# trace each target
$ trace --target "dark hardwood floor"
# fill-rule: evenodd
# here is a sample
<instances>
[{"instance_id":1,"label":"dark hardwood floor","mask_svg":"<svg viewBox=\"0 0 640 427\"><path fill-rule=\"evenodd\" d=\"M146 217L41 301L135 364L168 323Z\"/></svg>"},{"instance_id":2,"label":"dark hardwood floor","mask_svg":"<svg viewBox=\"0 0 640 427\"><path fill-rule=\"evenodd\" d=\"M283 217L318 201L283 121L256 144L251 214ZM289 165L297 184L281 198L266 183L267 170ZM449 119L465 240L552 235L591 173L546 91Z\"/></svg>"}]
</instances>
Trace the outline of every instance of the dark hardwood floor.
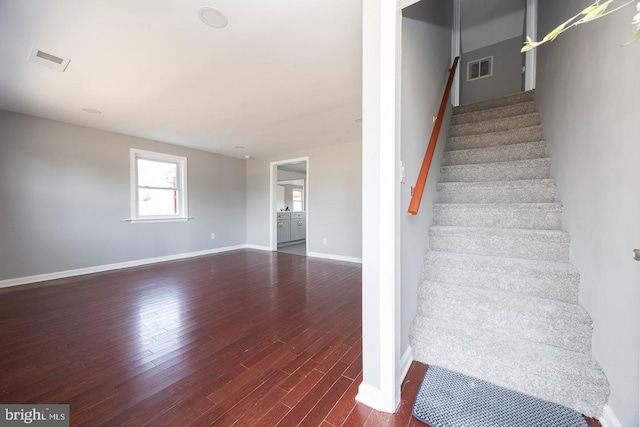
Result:
<instances>
[{"instance_id":1,"label":"dark hardwood floor","mask_svg":"<svg viewBox=\"0 0 640 427\"><path fill-rule=\"evenodd\" d=\"M206 426L426 426L411 417L412 404L427 366L414 362L402 386L402 402L396 414L380 413L354 401L362 376L361 345L361 269L359 265L275 252L243 250L215 255L52 281L0 290L0 403L69 403L72 426ZM591 427L600 425L589 419Z\"/></svg>"},{"instance_id":2,"label":"dark hardwood floor","mask_svg":"<svg viewBox=\"0 0 640 427\"><path fill-rule=\"evenodd\" d=\"M263 251L243 250L197 258L58 280L0 290L0 403L69 403L72 425L186 426L193 425L275 426L410 425L412 396L396 415L382 414L354 402L361 375L361 269L359 265ZM406 380L405 391L415 393L426 367L415 364Z\"/></svg>"}]
</instances>

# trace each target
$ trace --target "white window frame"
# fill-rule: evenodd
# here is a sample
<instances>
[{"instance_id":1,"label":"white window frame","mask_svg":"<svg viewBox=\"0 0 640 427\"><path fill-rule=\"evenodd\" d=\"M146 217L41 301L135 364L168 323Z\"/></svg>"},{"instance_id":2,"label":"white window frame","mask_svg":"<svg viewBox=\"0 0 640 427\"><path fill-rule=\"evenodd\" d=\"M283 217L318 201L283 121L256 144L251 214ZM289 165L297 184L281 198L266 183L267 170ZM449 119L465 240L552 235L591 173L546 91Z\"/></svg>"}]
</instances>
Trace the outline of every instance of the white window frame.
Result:
<instances>
[{"instance_id":1,"label":"white window frame","mask_svg":"<svg viewBox=\"0 0 640 427\"><path fill-rule=\"evenodd\" d=\"M293 197L293 192L299 192L301 196L300 198L301 208L303 208L299 211L305 211L304 191L304 187L301 187L297 188L292 188L292 195ZM292 203L293 204L292 209L295 213L295 200L293 200Z\"/></svg>"},{"instance_id":2,"label":"white window frame","mask_svg":"<svg viewBox=\"0 0 640 427\"><path fill-rule=\"evenodd\" d=\"M131 217L128 221L137 223L148 222L164 222L185 221L189 219L188 213L187 158L185 157L131 148L130 153L131 213ZM138 211L138 179L137 160L139 159L169 163L175 163L177 166L177 180L178 198L177 202L178 214L174 215L140 215Z\"/></svg>"},{"instance_id":3,"label":"white window frame","mask_svg":"<svg viewBox=\"0 0 640 427\"><path fill-rule=\"evenodd\" d=\"M491 77L493 74L493 56L489 56L487 57L478 59L473 61L469 61L467 64L467 81L473 81L478 80L484 78ZM471 78L471 65L478 63L479 74L481 69L480 65L482 62L488 60L490 67L489 73L484 75L480 75L477 77Z\"/></svg>"}]
</instances>

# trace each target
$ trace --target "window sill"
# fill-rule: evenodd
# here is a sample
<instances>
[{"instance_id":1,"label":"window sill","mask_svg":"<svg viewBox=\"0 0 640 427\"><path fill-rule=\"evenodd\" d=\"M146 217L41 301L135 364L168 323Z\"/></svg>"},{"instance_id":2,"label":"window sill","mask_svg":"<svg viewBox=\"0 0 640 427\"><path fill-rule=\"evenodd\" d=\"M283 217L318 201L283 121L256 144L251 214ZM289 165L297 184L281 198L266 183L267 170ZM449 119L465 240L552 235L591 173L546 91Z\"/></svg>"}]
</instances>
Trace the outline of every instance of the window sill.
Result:
<instances>
[{"instance_id":1,"label":"window sill","mask_svg":"<svg viewBox=\"0 0 640 427\"><path fill-rule=\"evenodd\" d=\"M126 222L133 223L151 223L174 222L183 222L194 219L193 217L182 217L178 218L147 218L141 219L136 219L131 218L123 220Z\"/></svg>"}]
</instances>

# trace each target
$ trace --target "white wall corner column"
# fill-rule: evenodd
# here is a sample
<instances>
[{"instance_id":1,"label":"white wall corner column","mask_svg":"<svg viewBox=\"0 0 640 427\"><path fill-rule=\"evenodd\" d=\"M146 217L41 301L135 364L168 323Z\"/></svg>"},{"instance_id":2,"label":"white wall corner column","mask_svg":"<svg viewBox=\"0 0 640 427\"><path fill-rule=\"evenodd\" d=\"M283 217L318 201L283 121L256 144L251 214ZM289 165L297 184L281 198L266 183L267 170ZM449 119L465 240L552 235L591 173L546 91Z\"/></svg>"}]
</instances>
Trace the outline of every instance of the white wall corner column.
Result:
<instances>
[{"instance_id":1,"label":"white wall corner column","mask_svg":"<svg viewBox=\"0 0 640 427\"><path fill-rule=\"evenodd\" d=\"M399 209L397 189L399 172L397 166L399 160L396 133L396 70L399 40L398 25L401 15L401 3L391 0L363 0L363 188L362 192L363 228L362 308L363 326L363 381L360 386L357 400L375 409L391 413L395 411L399 403L400 387L397 374L400 370L399 341L399 274L397 213Z\"/></svg>"},{"instance_id":2,"label":"white wall corner column","mask_svg":"<svg viewBox=\"0 0 640 427\"><path fill-rule=\"evenodd\" d=\"M536 59L537 49L533 49L525 52L525 90L527 91L535 89L536 85ZM526 35L537 41L538 2L538 0L526 0Z\"/></svg>"},{"instance_id":3,"label":"white wall corner column","mask_svg":"<svg viewBox=\"0 0 640 427\"><path fill-rule=\"evenodd\" d=\"M451 65L455 58L461 56L461 0L453 0L453 18L452 22L451 53ZM463 67L461 62L456 71L456 74L454 78L450 96L451 102L454 107L459 105L460 95L460 79L462 74L459 70Z\"/></svg>"}]
</instances>

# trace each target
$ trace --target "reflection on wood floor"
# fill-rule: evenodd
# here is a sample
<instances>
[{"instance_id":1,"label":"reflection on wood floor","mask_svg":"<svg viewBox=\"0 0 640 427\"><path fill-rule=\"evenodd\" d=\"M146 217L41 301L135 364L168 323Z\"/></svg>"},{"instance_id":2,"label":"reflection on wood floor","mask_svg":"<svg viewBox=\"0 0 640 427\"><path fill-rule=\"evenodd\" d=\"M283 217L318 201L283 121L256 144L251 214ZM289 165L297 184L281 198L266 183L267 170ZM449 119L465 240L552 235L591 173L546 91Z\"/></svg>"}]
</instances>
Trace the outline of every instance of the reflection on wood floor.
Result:
<instances>
[{"instance_id":1,"label":"reflection on wood floor","mask_svg":"<svg viewBox=\"0 0 640 427\"><path fill-rule=\"evenodd\" d=\"M306 255L306 242L302 242L297 244L291 245L278 246L278 252L280 252L299 255Z\"/></svg>"}]
</instances>

